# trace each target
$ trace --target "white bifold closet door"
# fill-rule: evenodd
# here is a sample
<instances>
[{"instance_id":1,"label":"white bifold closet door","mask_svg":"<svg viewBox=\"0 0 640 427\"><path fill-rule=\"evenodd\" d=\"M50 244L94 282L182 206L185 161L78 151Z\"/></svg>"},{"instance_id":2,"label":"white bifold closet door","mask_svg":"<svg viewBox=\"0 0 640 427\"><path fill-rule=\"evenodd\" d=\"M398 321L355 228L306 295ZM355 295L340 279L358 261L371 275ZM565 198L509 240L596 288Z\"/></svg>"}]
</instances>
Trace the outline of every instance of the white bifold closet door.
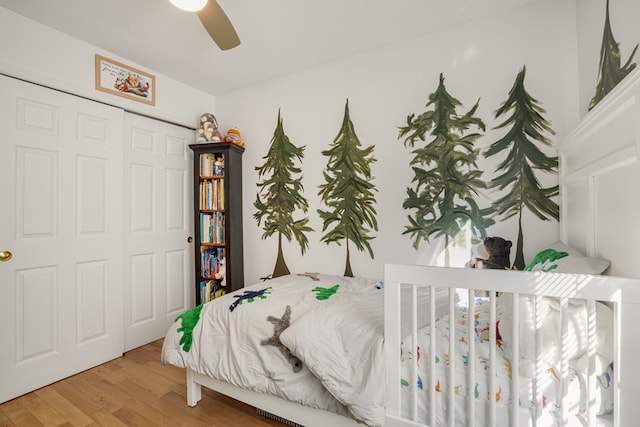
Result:
<instances>
[{"instance_id":1,"label":"white bifold closet door","mask_svg":"<svg viewBox=\"0 0 640 427\"><path fill-rule=\"evenodd\" d=\"M124 149L125 167L124 215L125 239L124 245L125 325L125 351L135 348L164 336L168 328L178 315L193 306L195 300L193 243L188 242L193 233L192 153L188 146L194 139L196 133L192 130L133 114L125 113Z\"/></svg>"},{"instance_id":2,"label":"white bifold closet door","mask_svg":"<svg viewBox=\"0 0 640 427\"><path fill-rule=\"evenodd\" d=\"M126 351L162 337L177 315L193 306L195 297L193 244L188 241L193 229L192 202L192 155L188 145L195 138L192 130L132 114L120 109L5 76L0 76L0 261L0 403L120 356Z\"/></svg>"},{"instance_id":3,"label":"white bifold closet door","mask_svg":"<svg viewBox=\"0 0 640 427\"><path fill-rule=\"evenodd\" d=\"M122 154L123 110L0 75L0 242L0 373L0 403L123 354L123 159Z\"/></svg>"}]
</instances>

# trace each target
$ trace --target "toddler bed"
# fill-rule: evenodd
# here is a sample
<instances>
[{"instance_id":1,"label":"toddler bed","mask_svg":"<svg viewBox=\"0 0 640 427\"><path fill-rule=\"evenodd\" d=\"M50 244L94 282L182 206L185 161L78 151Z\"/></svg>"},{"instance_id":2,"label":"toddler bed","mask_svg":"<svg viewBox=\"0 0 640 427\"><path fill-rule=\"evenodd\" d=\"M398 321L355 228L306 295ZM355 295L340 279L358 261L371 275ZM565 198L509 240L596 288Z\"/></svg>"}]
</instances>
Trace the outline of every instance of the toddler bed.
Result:
<instances>
[{"instance_id":1,"label":"toddler bed","mask_svg":"<svg viewBox=\"0 0 640 427\"><path fill-rule=\"evenodd\" d=\"M259 283L226 295L186 313L175 322L165 338L162 357L164 362L187 368L191 376L202 380L209 377L240 388L272 396L326 413L335 415L332 425L337 422L356 425L352 419L374 426L384 424L384 373L383 332L384 290L380 281L319 274L287 275ZM434 316L441 317L448 308L447 291L443 290L433 308ZM320 425L317 412L310 420L293 420L302 425ZM191 405L198 399L197 386L194 395L189 397ZM272 411L257 404L265 411Z\"/></svg>"}]
</instances>

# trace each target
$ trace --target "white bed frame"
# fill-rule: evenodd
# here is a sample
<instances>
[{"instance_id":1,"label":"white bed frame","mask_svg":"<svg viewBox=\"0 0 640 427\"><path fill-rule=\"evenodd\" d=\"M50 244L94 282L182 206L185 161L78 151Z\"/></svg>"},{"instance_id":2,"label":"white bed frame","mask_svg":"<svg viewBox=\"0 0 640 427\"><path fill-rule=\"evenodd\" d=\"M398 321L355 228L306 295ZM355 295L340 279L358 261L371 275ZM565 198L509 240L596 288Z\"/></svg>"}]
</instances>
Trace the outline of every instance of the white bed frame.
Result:
<instances>
[{"instance_id":1,"label":"white bed frame","mask_svg":"<svg viewBox=\"0 0 640 427\"><path fill-rule=\"evenodd\" d=\"M203 386L253 406L262 411L269 413L271 417L279 420L289 425L298 425L308 427L316 426L321 427L329 426L342 427L362 427L362 425L351 419L329 412L300 405L283 399L277 396L243 389L206 376L187 369L187 405L194 406L201 400L201 386Z\"/></svg>"},{"instance_id":2,"label":"white bed frame","mask_svg":"<svg viewBox=\"0 0 640 427\"><path fill-rule=\"evenodd\" d=\"M560 198L561 216L560 235L563 242L589 256L601 257L613 261L607 275L640 278L640 105L640 68L624 80L583 119L578 127L559 145L560 167ZM390 346L389 388L397 392L400 385L395 351L399 346L398 328L389 322L397 317L396 283L450 287L461 287L464 282L469 288L494 291L513 291L516 282L520 293L571 298L575 297L607 301L613 304L616 322L615 397L614 423L622 427L636 425L640 417L640 406L636 403L640 392L640 368L636 362L640 349L640 341L637 330L640 324L640 281L631 279L566 275L555 275L553 280L563 280L563 287L552 286L544 274L482 270L449 269L430 267L387 265L385 269L385 342ZM202 385L303 426L362 426L351 419L284 401L276 397L248 391L187 371L188 404L193 407L200 398ZM387 427L420 425L398 418L399 394L394 394L388 405Z\"/></svg>"}]
</instances>

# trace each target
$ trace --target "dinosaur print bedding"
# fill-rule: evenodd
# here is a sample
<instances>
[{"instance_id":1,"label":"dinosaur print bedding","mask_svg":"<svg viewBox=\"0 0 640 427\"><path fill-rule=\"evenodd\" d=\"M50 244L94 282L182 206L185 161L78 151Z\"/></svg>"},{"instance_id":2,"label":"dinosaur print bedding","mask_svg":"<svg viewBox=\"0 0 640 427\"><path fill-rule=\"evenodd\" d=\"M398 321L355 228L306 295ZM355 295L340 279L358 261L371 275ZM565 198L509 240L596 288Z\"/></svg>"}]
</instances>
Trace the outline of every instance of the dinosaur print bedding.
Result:
<instances>
[{"instance_id":1,"label":"dinosaur print bedding","mask_svg":"<svg viewBox=\"0 0 640 427\"><path fill-rule=\"evenodd\" d=\"M194 309L178 317L166 335L163 346L162 359L164 363L189 368L199 373L254 391L273 394L285 399L308 406L350 416L349 407L352 402L342 396L338 400L310 370L308 363L290 351L280 339L308 312L317 312L338 302L348 301L348 309L357 312L360 306L377 306L378 320L369 326L379 339L377 351L381 352L382 320L382 290L377 287L374 279L350 278L317 274L289 275L258 283L226 295ZM334 330L328 317L301 333L321 345L320 338L314 332L340 334L339 330ZM383 388L383 379L379 378L376 387ZM322 348L324 354L331 354L331 348ZM371 425L382 423L380 418Z\"/></svg>"},{"instance_id":2,"label":"dinosaur print bedding","mask_svg":"<svg viewBox=\"0 0 640 427\"><path fill-rule=\"evenodd\" d=\"M481 426L489 420L489 399L496 399L496 420L498 426L510 426L510 408L515 397L511 390L512 364L505 351L508 342L499 333L500 319L498 315L496 350L495 394L490 393L489 366L491 344L489 340L489 298L475 298L474 319L469 319L467 306L457 306L455 315L454 352L448 351L451 335L447 314L435 322L436 347L433 354L429 353L430 333L429 327L418 329L418 341L414 351L410 335L402 343L402 370L403 414L410 415L412 367L416 365L418 398L418 421L426 423L428 419L428 404L431 391L435 392L436 425L448 425L448 415L449 395L454 395L456 425L467 425L470 416ZM568 409L569 419L566 423L559 421L562 391L559 376L559 359L548 358L541 360L539 382L542 399L542 413L539 426L584 425L587 403L586 376L583 370L583 360L579 358L570 361L568 391L569 405ZM527 372L531 368L524 363L520 375L520 389L517 395L520 425L530 426L535 413L533 382ZM611 387L612 369L610 365L603 370L596 385L596 403L600 416L612 411L613 396ZM429 382L428 364L425 359L435 357L435 377ZM468 375L470 363L474 363L475 373L470 388ZM470 415L467 402L470 397L475 400L475 413ZM547 325L544 334L554 337L556 325ZM557 341L548 338L546 345L552 349L559 345L559 336ZM454 384L449 385L450 365L454 366L455 376ZM471 360L469 348L471 339L474 343L476 357ZM571 312L575 318L580 318L579 313L583 313L579 306ZM535 331L526 331L525 341L535 336ZM470 337L468 325L472 321L474 333ZM602 417L597 425L606 425L607 420ZM550 312L547 317L552 318L555 314ZM527 362L524 356L520 362ZM511 319L501 319L507 323ZM553 303L549 308L553 311ZM556 356L555 350L551 354Z\"/></svg>"}]
</instances>

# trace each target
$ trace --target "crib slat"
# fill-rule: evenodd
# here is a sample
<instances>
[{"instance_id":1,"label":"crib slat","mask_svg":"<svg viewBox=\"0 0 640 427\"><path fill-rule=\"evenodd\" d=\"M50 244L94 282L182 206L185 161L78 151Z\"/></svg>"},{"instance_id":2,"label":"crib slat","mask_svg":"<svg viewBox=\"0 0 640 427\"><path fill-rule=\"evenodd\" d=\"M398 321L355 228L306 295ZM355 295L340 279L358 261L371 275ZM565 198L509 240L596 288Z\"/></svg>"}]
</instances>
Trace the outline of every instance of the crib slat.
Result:
<instances>
[{"instance_id":1,"label":"crib slat","mask_svg":"<svg viewBox=\"0 0 640 427\"><path fill-rule=\"evenodd\" d=\"M418 412L418 384L417 380L418 376L418 363L419 353L417 327L417 285L411 285L411 297L410 295L411 303L411 334L410 347L414 362L411 365L411 394L412 398L411 407L411 419L417 422Z\"/></svg>"},{"instance_id":2,"label":"crib slat","mask_svg":"<svg viewBox=\"0 0 640 427\"><path fill-rule=\"evenodd\" d=\"M560 407L561 425L567 425L568 421L568 376L569 372L568 367L569 341L568 330L568 298L560 298L560 304L561 320L560 327L561 347L560 370L560 394L561 398L560 403Z\"/></svg>"},{"instance_id":3,"label":"crib slat","mask_svg":"<svg viewBox=\"0 0 640 427\"><path fill-rule=\"evenodd\" d=\"M520 296L517 292L512 295L513 306L512 309L512 330L514 331L512 339L513 343L513 353L511 371L512 386L511 399L511 421L510 426L519 427L520 423L519 414L519 394L520 388L519 373L520 365L519 361L520 357L520 338L519 334L520 326ZM523 402L525 405L527 402Z\"/></svg>"},{"instance_id":4,"label":"crib slat","mask_svg":"<svg viewBox=\"0 0 640 427\"><path fill-rule=\"evenodd\" d=\"M475 337L476 333L475 328L475 291L471 289L467 290L468 308L468 320L467 324L468 328L468 340L469 352L468 357L467 396L467 405L468 409L467 418L469 427L475 427L476 412L475 409L475 399L471 398L473 395L473 388L475 376L475 362L476 358L475 351Z\"/></svg>"},{"instance_id":5,"label":"crib slat","mask_svg":"<svg viewBox=\"0 0 640 427\"><path fill-rule=\"evenodd\" d=\"M588 339L587 343L588 365L588 376L587 380L588 398L588 423L589 427L596 427L596 417L597 413L596 408L596 341L597 337L596 332L596 301L590 299L587 303L587 314L588 318L587 322L588 328L587 333Z\"/></svg>"},{"instance_id":6,"label":"crib slat","mask_svg":"<svg viewBox=\"0 0 640 427\"><path fill-rule=\"evenodd\" d=\"M490 302L489 324L490 340L490 351L489 355L490 361L490 367L489 371L490 375L489 380L489 425L496 427L496 406L497 402L496 375L496 364L497 360L496 355L496 327L495 329L496 321L496 292L492 290L489 294Z\"/></svg>"},{"instance_id":7,"label":"crib slat","mask_svg":"<svg viewBox=\"0 0 640 427\"><path fill-rule=\"evenodd\" d=\"M384 288L384 300L385 320L384 324L385 344L385 354L387 362L388 376L387 387L389 394L386 406L387 413L397 416L401 416L401 356L400 352L401 346L401 302L400 298L401 292L401 283L386 281Z\"/></svg>"},{"instance_id":8,"label":"crib slat","mask_svg":"<svg viewBox=\"0 0 640 427\"><path fill-rule=\"evenodd\" d=\"M429 365L428 392L429 400L429 425L435 425L436 415L436 385L435 381L436 375L436 331L435 327L436 319L435 311L436 288L432 286L430 289L430 317L429 321L430 329L429 338L430 336L428 357Z\"/></svg>"},{"instance_id":9,"label":"crib slat","mask_svg":"<svg viewBox=\"0 0 640 427\"><path fill-rule=\"evenodd\" d=\"M455 348L456 336L455 331L456 327L455 318L455 288L449 288L449 315L448 319L450 336L449 339L449 354L448 387L447 387L449 396L448 415L449 423L450 427L455 427L455 395L454 391L455 377Z\"/></svg>"},{"instance_id":10,"label":"crib slat","mask_svg":"<svg viewBox=\"0 0 640 427\"><path fill-rule=\"evenodd\" d=\"M535 410L534 427L542 426L542 409L543 397L541 384L542 382L542 366L543 366L541 354L541 350L543 346L542 335L542 326L543 320L541 312L542 304L542 296L536 295L534 299L534 321L536 333L535 336L535 347L536 351L535 364L535 374L533 380L533 391Z\"/></svg>"},{"instance_id":11,"label":"crib slat","mask_svg":"<svg viewBox=\"0 0 640 427\"><path fill-rule=\"evenodd\" d=\"M622 304L616 303L613 308L614 316L614 338L613 342L614 348L614 360L613 379L614 395L613 399L614 403L613 411L614 417L614 427L622 427L621 413L622 415L620 385L621 373L621 344Z\"/></svg>"}]
</instances>

